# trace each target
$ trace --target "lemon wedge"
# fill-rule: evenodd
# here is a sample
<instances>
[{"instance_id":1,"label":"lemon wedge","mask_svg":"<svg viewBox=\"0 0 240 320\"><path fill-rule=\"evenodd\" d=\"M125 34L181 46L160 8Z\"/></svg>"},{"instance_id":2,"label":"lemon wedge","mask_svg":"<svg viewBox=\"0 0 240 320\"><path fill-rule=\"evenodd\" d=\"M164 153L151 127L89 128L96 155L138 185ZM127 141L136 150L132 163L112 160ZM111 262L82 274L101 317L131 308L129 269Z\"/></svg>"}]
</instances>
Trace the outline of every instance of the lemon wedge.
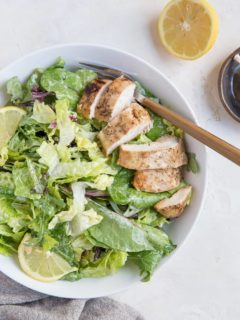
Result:
<instances>
[{"instance_id":1,"label":"lemon wedge","mask_svg":"<svg viewBox=\"0 0 240 320\"><path fill-rule=\"evenodd\" d=\"M26 113L23 109L13 106L6 106L8 107L4 107L0 108L0 149L4 146L5 146L15 133L21 120Z\"/></svg>"},{"instance_id":2,"label":"lemon wedge","mask_svg":"<svg viewBox=\"0 0 240 320\"><path fill-rule=\"evenodd\" d=\"M43 282L54 282L62 278L69 273L77 270L77 268L73 267L65 260L59 255L53 252L44 251L41 247L34 245L30 234L28 232L24 237L18 249L18 256L21 268L27 275L36 280Z\"/></svg>"},{"instance_id":3,"label":"lemon wedge","mask_svg":"<svg viewBox=\"0 0 240 320\"><path fill-rule=\"evenodd\" d=\"M213 46L216 40L218 32L218 16L216 12L206 0L171 0L161 13L158 22L158 29L161 41L166 49L175 56L184 59L194 60L206 54Z\"/></svg>"}]
</instances>

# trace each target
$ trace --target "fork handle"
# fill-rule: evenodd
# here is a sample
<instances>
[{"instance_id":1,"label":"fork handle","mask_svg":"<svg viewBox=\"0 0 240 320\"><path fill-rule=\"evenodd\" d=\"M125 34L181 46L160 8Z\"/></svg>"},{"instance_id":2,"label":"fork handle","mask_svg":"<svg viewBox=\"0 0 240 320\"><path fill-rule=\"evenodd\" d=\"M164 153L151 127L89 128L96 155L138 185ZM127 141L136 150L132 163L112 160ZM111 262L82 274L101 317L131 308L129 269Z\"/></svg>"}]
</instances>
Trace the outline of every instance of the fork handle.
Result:
<instances>
[{"instance_id":1,"label":"fork handle","mask_svg":"<svg viewBox=\"0 0 240 320\"><path fill-rule=\"evenodd\" d=\"M240 165L240 150L234 146L219 138L180 115L169 109L155 102L148 98L143 97L137 99L142 105L148 108L160 116L164 118L169 121L176 126L184 130L188 134L205 145L214 150L226 158L238 165Z\"/></svg>"}]
</instances>

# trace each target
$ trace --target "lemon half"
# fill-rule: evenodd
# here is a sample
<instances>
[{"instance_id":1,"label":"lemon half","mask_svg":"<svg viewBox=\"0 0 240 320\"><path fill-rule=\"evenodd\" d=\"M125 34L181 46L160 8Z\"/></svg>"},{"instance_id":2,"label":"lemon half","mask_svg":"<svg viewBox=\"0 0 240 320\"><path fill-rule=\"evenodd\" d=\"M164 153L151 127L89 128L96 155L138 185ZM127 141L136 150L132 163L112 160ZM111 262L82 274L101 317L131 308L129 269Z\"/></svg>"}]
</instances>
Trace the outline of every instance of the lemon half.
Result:
<instances>
[{"instance_id":1,"label":"lemon half","mask_svg":"<svg viewBox=\"0 0 240 320\"><path fill-rule=\"evenodd\" d=\"M65 260L59 255L53 252L48 252L44 251L41 247L34 245L30 234L28 232L24 237L18 249L18 256L21 268L27 275L36 280L43 282L54 282L62 278L69 273L77 270L77 268L73 267Z\"/></svg>"},{"instance_id":2,"label":"lemon half","mask_svg":"<svg viewBox=\"0 0 240 320\"><path fill-rule=\"evenodd\" d=\"M0 108L0 149L7 144L12 137L15 133L21 120L26 113L23 109L13 106L6 106L8 107L4 107Z\"/></svg>"},{"instance_id":3,"label":"lemon half","mask_svg":"<svg viewBox=\"0 0 240 320\"><path fill-rule=\"evenodd\" d=\"M216 12L206 0L171 0L163 10L160 15L158 23L158 29L161 41L166 49L175 56L184 59L194 60L206 54L213 46L216 40L218 32L218 16Z\"/></svg>"}]
</instances>

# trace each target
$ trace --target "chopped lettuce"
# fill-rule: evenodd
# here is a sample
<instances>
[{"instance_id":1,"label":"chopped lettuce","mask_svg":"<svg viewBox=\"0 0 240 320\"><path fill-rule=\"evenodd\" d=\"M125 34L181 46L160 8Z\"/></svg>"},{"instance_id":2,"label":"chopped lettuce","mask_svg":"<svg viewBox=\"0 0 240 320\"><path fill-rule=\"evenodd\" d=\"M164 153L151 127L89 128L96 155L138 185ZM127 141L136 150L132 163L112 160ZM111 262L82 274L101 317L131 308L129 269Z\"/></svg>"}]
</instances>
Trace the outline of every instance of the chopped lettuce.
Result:
<instances>
[{"instance_id":1,"label":"chopped lettuce","mask_svg":"<svg viewBox=\"0 0 240 320\"><path fill-rule=\"evenodd\" d=\"M159 229L154 228L149 226L137 224L134 222L102 206L91 200L88 200L88 207L93 209L104 218L99 225L94 226L88 230L90 237L98 244L104 245L107 248L111 248L115 250L130 252L138 252L147 250L165 250L169 246L171 246L171 243L166 233Z\"/></svg>"},{"instance_id":2,"label":"chopped lettuce","mask_svg":"<svg viewBox=\"0 0 240 320\"><path fill-rule=\"evenodd\" d=\"M76 237L92 226L97 224L101 222L102 217L96 213L93 209L85 210L85 206L87 202L85 196L85 192L86 184L83 182L76 182L71 184L73 195L73 201L68 211L63 211L55 215L51 222L49 224L49 230L54 229L57 224L65 222L70 222L69 227L69 234L74 237Z\"/></svg>"},{"instance_id":3,"label":"chopped lettuce","mask_svg":"<svg viewBox=\"0 0 240 320\"><path fill-rule=\"evenodd\" d=\"M13 77L7 81L6 88L7 88L7 92L10 96L11 97L11 101L21 101L23 98L24 94L23 90L22 85L18 77L15 76Z\"/></svg>"},{"instance_id":4,"label":"chopped lettuce","mask_svg":"<svg viewBox=\"0 0 240 320\"><path fill-rule=\"evenodd\" d=\"M59 163L59 156L56 147L51 143L46 143L45 140L37 150L37 152L40 156L41 157L39 161L41 163L47 166L48 167L49 171L48 171L50 175Z\"/></svg>"},{"instance_id":5,"label":"chopped lettuce","mask_svg":"<svg viewBox=\"0 0 240 320\"><path fill-rule=\"evenodd\" d=\"M6 163L8 159L8 148L5 146L1 148L0 153L0 168L2 165L3 167L5 163Z\"/></svg>"},{"instance_id":6,"label":"chopped lettuce","mask_svg":"<svg viewBox=\"0 0 240 320\"><path fill-rule=\"evenodd\" d=\"M83 212L86 202L87 202L85 196L85 187L86 187L85 183L80 182L76 182L71 185L73 194L73 202L70 207L68 211L63 211L54 216L52 220L49 225L49 229L51 230L52 229L59 223L70 221L79 213Z\"/></svg>"},{"instance_id":7,"label":"chopped lettuce","mask_svg":"<svg viewBox=\"0 0 240 320\"><path fill-rule=\"evenodd\" d=\"M137 266L138 266L140 271L140 275L142 276L143 281L149 281L153 273L159 264L164 254L160 251L141 251L143 252L131 253L130 256L130 260L134 261Z\"/></svg>"},{"instance_id":8,"label":"chopped lettuce","mask_svg":"<svg viewBox=\"0 0 240 320\"><path fill-rule=\"evenodd\" d=\"M187 170L193 172L195 174L199 172L200 170L200 168L198 162L196 158L196 154L194 153L189 152L187 153L188 159Z\"/></svg>"},{"instance_id":9,"label":"chopped lettuce","mask_svg":"<svg viewBox=\"0 0 240 320\"><path fill-rule=\"evenodd\" d=\"M126 263L128 254L126 253L127 252L110 250L105 253L98 259L97 260L90 263L85 267L80 269L80 277L83 278L90 278L101 277L109 275L115 273Z\"/></svg>"},{"instance_id":10,"label":"chopped lettuce","mask_svg":"<svg viewBox=\"0 0 240 320\"><path fill-rule=\"evenodd\" d=\"M14 166L12 171L13 179L15 186L14 194L17 196L25 197L31 199L40 199L43 192L43 187L40 181L41 181L41 169L29 160L27 163L18 163L16 162ZM29 168L30 165L30 170Z\"/></svg>"},{"instance_id":11,"label":"chopped lettuce","mask_svg":"<svg viewBox=\"0 0 240 320\"><path fill-rule=\"evenodd\" d=\"M39 102L37 99L34 103L33 108L33 113L32 118L38 122L41 123L45 124L49 124L55 120L56 119L56 115L55 113L50 106L47 105L43 102Z\"/></svg>"},{"instance_id":12,"label":"chopped lettuce","mask_svg":"<svg viewBox=\"0 0 240 320\"><path fill-rule=\"evenodd\" d=\"M133 171L122 168L114 178L113 184L108 188L109 193L113 201L117 204L124 205L128 204L137 208L142 209L151 207L161 200L165 198L170 197L170 193L168 192L156 193L152 193L144 192L137 190L132 187L130 187L130 183L132 179L133 175Z\"/></svg>"},{"instance_id":13,"label":"chopped lettuce","mask_svg":"<svg viewBox=\"0 0 240 320\"><path fill-rule=\"evenodd\" d=\"M88 186L89 186L94 189L97 189L103 191L107 189L107 188L111 186L114 180L114 177L106 174L100 174L100 175L96 177L93 181L94 182L86 182Z\"/></svg>"},{"instance_id":14,"label":"chopped lettuce","mask_svg":"<svg viewBox=\"0 0 240 320\"><path fill-rule=\"evenodd\" d=\"M69 103L67 99L63 100L59 100L57 101L55 106L56 110L57 123L57 127L59 131L60 138L59 140L59 144L63 146L67 146L74 140L75 136L75 125L73 121L71 120L70 116L69 107Z\"/></svg>"},{"instance_id":15,"label":"chopped lettuce","mask_svg":"<svg viewBox=\"0 0 240 320\"><path fill-rule=\"evenodd\" d=\"M49 92L55 92L57 99L68 99L69 102L72 110L76 107L76 106L80 96L87 85L89 83L97 77L96 73L90 70L80 70L73 72L67 70L62 67L64 67L63 63L61 64L56 64L49 68L45 70L42 74L40 82L42 87Z\"/></svg>"}]
</instances>

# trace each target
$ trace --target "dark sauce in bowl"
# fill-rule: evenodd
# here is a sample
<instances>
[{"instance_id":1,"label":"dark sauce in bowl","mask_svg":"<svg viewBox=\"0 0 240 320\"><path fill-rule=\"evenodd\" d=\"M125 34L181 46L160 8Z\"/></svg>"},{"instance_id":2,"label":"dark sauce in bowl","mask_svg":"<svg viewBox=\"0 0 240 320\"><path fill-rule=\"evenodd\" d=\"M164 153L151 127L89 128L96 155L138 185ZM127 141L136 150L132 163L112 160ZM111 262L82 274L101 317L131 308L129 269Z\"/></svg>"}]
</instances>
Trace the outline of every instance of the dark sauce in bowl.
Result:
<instances>
[{"instance_id":1,"label":"dark sauce in bowl","mask_svg":"<svg viewBox=\"0 0 240 320\"><path fill-rule=\"evenodd\" d=\"M234 119L240 122L240 48L230 55L223 64L220 72L219 79L219 94L222 102L225 108Z\"/></svg>"}]
</instances>

